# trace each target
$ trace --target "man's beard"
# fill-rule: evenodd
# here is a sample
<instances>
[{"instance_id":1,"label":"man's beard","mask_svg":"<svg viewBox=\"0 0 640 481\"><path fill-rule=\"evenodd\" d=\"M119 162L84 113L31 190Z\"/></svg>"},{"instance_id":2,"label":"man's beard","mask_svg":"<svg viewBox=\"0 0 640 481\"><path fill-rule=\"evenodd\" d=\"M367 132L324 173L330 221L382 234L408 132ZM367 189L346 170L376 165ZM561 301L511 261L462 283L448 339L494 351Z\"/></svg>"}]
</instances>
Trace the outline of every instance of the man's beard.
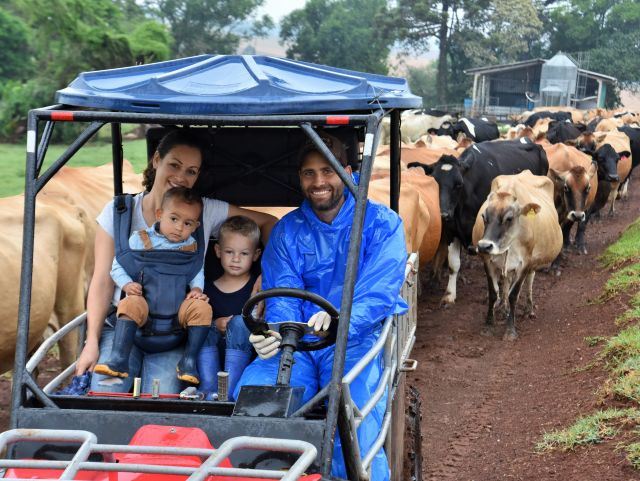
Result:
<instances>
[{"instance_id":1,"label":"man's beard","mask_svg":"<svg viewBox=\"0 0 640 481\"><path fill-rule=\"evenodd\" d=\"M312 206L314 210L321 211L330 211L339 205L342 200L343 196L343 192L339 192L333 191L332 196L328 200L321 202L315 202L309 199Z\"/></svg>"}]
</instances>

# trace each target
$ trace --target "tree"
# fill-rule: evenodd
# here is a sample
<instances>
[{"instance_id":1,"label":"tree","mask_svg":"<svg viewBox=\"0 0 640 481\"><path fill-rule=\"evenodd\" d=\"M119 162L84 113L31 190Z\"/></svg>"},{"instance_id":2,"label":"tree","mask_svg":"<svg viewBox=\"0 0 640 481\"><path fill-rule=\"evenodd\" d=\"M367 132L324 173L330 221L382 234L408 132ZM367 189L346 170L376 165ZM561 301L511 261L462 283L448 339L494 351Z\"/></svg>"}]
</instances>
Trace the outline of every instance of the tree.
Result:
<instances>
[{"instance_id":1,"label":"tree","mask_svg":"<svg viewBox=\"0 0 640 481\"><path fill-rule=\"evenodd\" d=\"M420 67L407 66L407 80L412 93L423 98L423 107L428 108L437 105L436 79L437 75L437 70L435 62L429 62L426 66Z\"/></svg>"},{"instance_id":2,"label":"tree","mask_svg":"<svg viewBox=\"0 0 640 481\"><path fill-rule=\"evenodd\" d=\"M165 26L151 20L147 20L137 25L134 29L129 38L132 52L136 60L136 63L149 63L166 60L170 59L170 46L172 42L171 36Z\"/></svg>"},{"instance_id":3,"label":"tree","mask_svg":"<svg viewBox=\"0 0 640 481\"><path fill-rule=\"evenodd\" d=\"M388 71L387 60L394 37L392 32L386 28L381 20L388 12L385 0L308 0L303 9L296 10L285 17L281 23L280 38L287 47L287 57L300 60L354 70L384 74Z\"/></svg>"},{"instance_id":4,"label":"tree","mask_svg":"<svg viewBox=\"0 0 640 481\"><path fill-rule=\"evenodd\" d=\"M549 37L547 55L553 55L559 50L573 53L582 52L584 59L589 59L581 67L616 77L624 88L638 89L638 79L640 79L640 59L637 54L640 44L640 3L635 0L573 0L569 3L563 2L553 6L547 10ZM614 97L608 101L616 101Z\"/></svg>"},{"instance_id":5,"label":"tree","mask_svg":"<svg viewBox=\"0 0 640 481\"><path fill-rule=\"evenodd\" d=\"M236 52L240 40L251 35L263 35L265 30L273 27L273 23L269 16L264 16L260 19L253 19L252 16L257 8L263 4L265 0L146 0L145 5L150 13L167 25L174 40L173 49L173 56L182 57L207 53L230 54Z\"/></svg>"},{"instance_id":6,"label":"tree","mask_svg":"<svg viewBox=\"0 0 640 481\"><path fill-rule=\"evenodd\" d=\"M0 8L0 45L2 45L2 49L0 49L0 82L12 79L19 79L24 77L31 69L31 59L28 42L28 32L27 27L23 21L17 17Z\"/></svg>"}]
</instances>

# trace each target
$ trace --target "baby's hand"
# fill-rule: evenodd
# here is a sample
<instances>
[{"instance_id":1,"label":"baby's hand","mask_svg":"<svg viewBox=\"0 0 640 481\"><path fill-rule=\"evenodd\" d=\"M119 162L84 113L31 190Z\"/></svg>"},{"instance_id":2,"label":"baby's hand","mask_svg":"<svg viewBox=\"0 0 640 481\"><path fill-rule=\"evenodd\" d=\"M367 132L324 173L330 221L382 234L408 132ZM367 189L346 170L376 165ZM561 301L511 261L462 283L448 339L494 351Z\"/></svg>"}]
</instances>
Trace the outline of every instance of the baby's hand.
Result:
<instances>
[{"instance_id":1,"label":"baby's hand","mask_svg":"<svg viewBox=\"0 0 640 481\"><path fill-rule=\"evenodd\" d=\"M143 294L143 288L141 284L134 282L130 282L126 284L125 284L122 289L128 296L142 296Z\"/></svg>"},{"instance_id":2,"label":"baby's hand","mask_svg":"<svg viewBox=\"0 0 640 481\"><path fill-rule=\"evenodd\" d=\"M227 325L230 320L233 316L228 316L224 317L220 317L214 320L215 326L218 331L222 332L226 332Z\"/></svg>"},{"instance_id":3,"label":"baby's hand","mask_svg":"<svg viewBox=\"0 0 640 481\"><path fill-rule=\"evenodd\" d=\"M187 294L186 299L199 299L204 301L208 301L208 296L204 294L200 288L194 288Z\"/></svg>"}]
</instances>

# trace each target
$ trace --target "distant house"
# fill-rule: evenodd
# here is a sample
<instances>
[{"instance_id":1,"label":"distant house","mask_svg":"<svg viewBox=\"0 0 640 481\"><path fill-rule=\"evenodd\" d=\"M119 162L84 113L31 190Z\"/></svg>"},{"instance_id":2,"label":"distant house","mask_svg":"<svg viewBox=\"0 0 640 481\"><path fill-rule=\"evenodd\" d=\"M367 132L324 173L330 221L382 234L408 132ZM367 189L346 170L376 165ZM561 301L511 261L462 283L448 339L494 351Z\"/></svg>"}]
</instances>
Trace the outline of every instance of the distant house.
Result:
<instances>
[{"instance_id":1,"label":"distant house","mask_svg":"<svg viewBox=\"0 0 640 481\"><path fill-rule=\"evenodd\" d=\"M472 96L465 104L465 109L474 113L483 113L504 116L542 106L569 106L584 109L604 107L607 88L617 82L616 78L587 70L580 67L581 63L569 55L559 51L553 58L546 60L541 58L493 66L479 67L465 70L466 74L474 76Z\"/></svg>"}]
</instances>

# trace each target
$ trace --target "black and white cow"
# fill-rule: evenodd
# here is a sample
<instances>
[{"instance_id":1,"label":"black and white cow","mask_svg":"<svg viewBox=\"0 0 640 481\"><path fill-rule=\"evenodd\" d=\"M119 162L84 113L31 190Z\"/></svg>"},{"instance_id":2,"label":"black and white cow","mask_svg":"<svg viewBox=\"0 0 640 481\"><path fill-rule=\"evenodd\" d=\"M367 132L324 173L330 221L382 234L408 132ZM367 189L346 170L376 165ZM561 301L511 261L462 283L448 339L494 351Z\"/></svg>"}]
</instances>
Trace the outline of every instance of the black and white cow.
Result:
<instances>
[{"instance_id":1,"label":"black and white cow","mask_svg":"<svg viewBox=\"0 0 640 481\"><path fill-rule=\"evenodd\" d=\"M437 135L447 135L451 137L455 140L458 140L458 135L461 133L475 142L481 142L493 140L499 138L500 134L496 123L491 121L485 117L473 119L461 118L457 123L445 122L437 131Z\"/></svg>"},{"instance_id":2,"label":"black and white cow","mask_svg":"<svg viewBox=\"0 0 640 481\"><path fill-rule=\"evenodd\" d=\"M583 124L575 124L569 121L554 121L549 124L546 136L548 141L552 144L563 143L568 140L575 140L586 131L586 126Z\"/></svg>"},{"instance_id":3,"label":"black and white cow","mask_svg":"<svg viewBox=\"0 0 640 481\"><path fill-rule=\"evenodd\" d=\"M534 113L527 118L524 122L525 125L529 127L534 127L538 120L548 118L558 121L572 121L572 117L571 112L560 111L556 112L546 111L540 111Z\"/></svg>"},{"instance_id":4,"label":"black and white cow","mask_svg":"<svg viewBox=\"0 0 640 481\"><path fill-rule=\"evenodd\" d=\"M497 176L515 174L528 169L535 175L547 175L548 167L548 160L542 147L525 138L513 141L487 142L472 145L457 158L447 155L443 156L434 164L429 165L416 162L409 164L409 167L421 167L438 182L441 213L443 224L442 239L448 246L449 280L447 290L442 300L443 305L454 304L456 297L456 288L462 246L468 249L472 246L472 232L478 211L490 192L492 180Z\"/></svg>"}]
</instances>

